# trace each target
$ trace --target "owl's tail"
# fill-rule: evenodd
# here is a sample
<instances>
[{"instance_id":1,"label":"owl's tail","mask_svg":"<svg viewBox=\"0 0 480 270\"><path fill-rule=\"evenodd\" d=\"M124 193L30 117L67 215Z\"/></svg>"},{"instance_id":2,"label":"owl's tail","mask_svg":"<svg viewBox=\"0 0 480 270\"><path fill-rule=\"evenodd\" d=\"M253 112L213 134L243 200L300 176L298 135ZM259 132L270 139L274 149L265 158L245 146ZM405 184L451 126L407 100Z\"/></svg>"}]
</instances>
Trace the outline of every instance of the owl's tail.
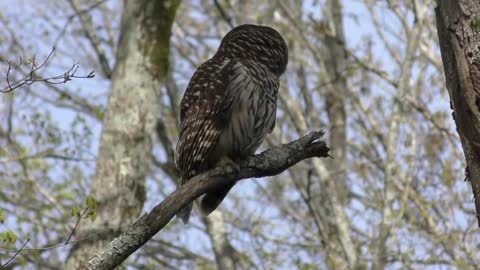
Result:
<instances>
[{"instance_id":1,"label":"owl's tail","mask_svg":"<svg viewBox=\"0 0 480 270\"><path fill-rule=\"evenodd\" d=\"M205 195L202 199L200 205L201 210L204 215L208 215L216 209L220 204L234 185L236 183L232 183L221 187L219 187L214 190L210 192L205 194Z\"/></svg>"},{"instance_id":2,"label":"owl's tail","mask_svg":"<svg viewBox=\"0 0 480 270\"><path fill-rule=\"evenodd\" d=\"M208 215L216 209L224 199L228 193L235 184L234 183L219 187L212 191L205 194L201 201L200 206L201 212L206 216ZM182 219L184 224L188 224L191 213L193 206L193 202L188 204L184 207L176 214L177 218Z\"/></svg>"},{"instance_id":3,"label":"owl's tail","mask_svg":"<svg viewBox=\"0 0 480 270\"><path fill-rule=\"evenodd\" d=\"M182 220L184 224L188 224L189 223L189 219L192 211L193 206L193 202L191 202L178 211L176 215L177 218ZM177 190L180 186L181 186L186 183L188 179L187 180L183 180L187 178L184 178L180 177L178 180Z\"/></svg>"},{"instance_id":4,"label":"owl's tail","mask_svg":"<svg viewBox=\"0 0 480 270\"><path fill-rule=\"evenodd\" d=\"M176 216L183 221L184 224L188 224L189 222L190 215L193 207L193 203L189 203L178 212L177 212Z\"/></svg>"}]
</instances>

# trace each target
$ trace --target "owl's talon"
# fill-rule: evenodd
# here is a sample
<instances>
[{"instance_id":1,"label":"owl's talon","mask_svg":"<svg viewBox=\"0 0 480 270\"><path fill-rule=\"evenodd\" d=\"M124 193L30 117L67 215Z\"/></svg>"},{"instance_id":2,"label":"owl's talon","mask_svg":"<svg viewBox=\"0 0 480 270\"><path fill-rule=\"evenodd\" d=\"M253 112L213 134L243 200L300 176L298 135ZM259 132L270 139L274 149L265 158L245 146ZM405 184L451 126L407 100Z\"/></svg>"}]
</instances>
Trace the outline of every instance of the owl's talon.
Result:
<instances>
[{"instance_id":1,"label":"owl's talon","mask_svg":"<svg viewBox=\"0 0 480 270\"><path fill-rule=\"evenodd\" d=\"M222 157L218 163L217 162L217 167L222 167L225 174L235 173L240 171L240 165L228 157Z\"/></svg>"}]
</instances>

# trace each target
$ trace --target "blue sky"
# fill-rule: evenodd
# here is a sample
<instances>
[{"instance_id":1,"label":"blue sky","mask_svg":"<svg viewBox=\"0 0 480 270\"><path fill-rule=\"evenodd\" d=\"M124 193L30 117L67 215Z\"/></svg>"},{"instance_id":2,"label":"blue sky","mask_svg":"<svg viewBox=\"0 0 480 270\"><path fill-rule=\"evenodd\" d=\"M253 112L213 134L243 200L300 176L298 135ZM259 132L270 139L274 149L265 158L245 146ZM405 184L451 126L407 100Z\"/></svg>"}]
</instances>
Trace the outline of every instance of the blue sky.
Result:
<instances>
[{"instance_id":1,"label":"blue sky","mask_svg":"<svg viewBox=\"0 0 480 270\"><path fill-rule=\"evenodd\" d=\"M59 31L65 24L70 14L70 10L66 13L61 10L45 10L42 1L22 1L0 1L0 7L4 16L12 18L12 25L22 23L23 30L16 33L22 43L30 45L26 48L27 54L21 57L28 58L35 54L38 59L43 59L50 51L54 44L58 49L45 74L58 74L69 68L74 63L79 63L80 67L79 74L85 74L95 69L98 75L95 79L70 81L65 87L76 94L88 97L94 96L96 104L105 106L110 83L101 74L98 66L91 66L92 61L83 57L84 53L91 51L88 44L83 39L73 40L66 38L72 29L67 27L66 37L61 39L55 44ZM354 51L358 51L360 56L360 49L365 47L365 41L367 37L372 37L375 55L379 60L378 67L395 77L398 68L392 61L385 48L379 40L367 11L361 1L343 1L344 13L344 27L348 47ZM78 114L70 109L60 109L54 106L41 104L38 100L29 103L32 107L32 111L50 111L54 121L58 123L60 128L67 132L71 130L71 126ZM210 248L205 234L198 233L197 229L189 228L190 233L178 236L193 250L200 252ZM259 180L251 181L241 181L234 190L237 197L249 197L256 190L258 184L265 185L267 180ZM448 97L444 88L442 93L435 95L433 101L427 103L431 111L442 110L449 114L448 103ZM89 151L95 155L97 151L101 128L100 122L86 116L87 125L93 130L93 139ZM390 99L395 90L384 83L380 83L372 89L373 93ZM158 189L148 189L148 201L145 206L146 211L154 205L161 201ZM398 28L399 23L393 19L390 12L379 8L378 12L389 27ZM377 218L352 217L358 226L363 228L367 231L374 232L375 228L370 226L369 221ZM260 207L255 203L244 202L247 207L255 213L266 215L275 215L265 207ZM52 27L37 17L39 11L52 12L50 19L56 27ZM460 181L456 181L452 189L458 192L469 190L469 185ZM179 63L175 68L181 67L183 74L193 74L195 68L188 64ZM466 227L465 218L462 213L457 212L452 218L461 227ZM354 216L352 209L369 212L363 205L354 202L349 210L349 215ZM189 78L185 77L179 80L180 89L183 93ZM446 126L454 131L454 125L451 117L447 117ZM62 181L64 177L60 168L52 173L58 175L58 180ZM321 16L318 9L312 9L312 16L317 19ZM208 41L213 48L217 47L220 41L212 39ZM365 187L355 185L351 187L357 192L361 193ZM39 93L46 91L44 87L40 86L31 88ZM13 218L6 223L4 227L14 227L15 223ZM429 195L433 198L437 197L441 191L432 190ZM364 99L365 103L369 106L375 106L373 99ZM305 1L304 6L305 11L311 9L310 1ZM393 43L400 43L394 37L386 36ZM155 187L159 186L150 178L149 185ZM276 231L281 235L290 232L280 229ZM225 204L229 209L232 205L232 201L227 200ZM100 20L96 13L92 13L94 20ZM94 163L84 168L92 171ZM350 133L349 138L353 140L356 134ZM173 185L169 185L166 189L173 190ZM461 177L461 172L457 172L457 177ZM423 252L420 248L417 252Z\"/></svg>"}]
</instances>

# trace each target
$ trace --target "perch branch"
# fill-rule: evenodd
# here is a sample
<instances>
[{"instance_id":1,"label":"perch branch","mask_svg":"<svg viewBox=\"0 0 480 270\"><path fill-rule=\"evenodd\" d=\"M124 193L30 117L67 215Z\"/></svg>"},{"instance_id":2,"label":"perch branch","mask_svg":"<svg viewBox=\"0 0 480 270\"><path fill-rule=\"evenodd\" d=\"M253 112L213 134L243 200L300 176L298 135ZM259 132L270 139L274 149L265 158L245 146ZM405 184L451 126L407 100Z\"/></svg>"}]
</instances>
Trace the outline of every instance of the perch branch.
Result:
<instances>
[{"instance_id":1,"label":"perch branch","mask_svg":"<svg viewBox=\"0 0 480 270\"><path fill-rule=\"evenodd\" d=\"M297 140L281 146L272 148L241 162L239 172L227 167L216 168L193 178L167 197L149 212L141 217L124 232L110 242L105 249L96 254L80 267L81 270L100 269L112 269L117 266L143 245L164 227L184 205L194 200L206 192L218 186L248 178L254 178L277 175L304 159L315 157L329 157L329 149L324 141L318 140L324 135L324 131L317 131L309 134Z\"/></svg>"}]
</instances>

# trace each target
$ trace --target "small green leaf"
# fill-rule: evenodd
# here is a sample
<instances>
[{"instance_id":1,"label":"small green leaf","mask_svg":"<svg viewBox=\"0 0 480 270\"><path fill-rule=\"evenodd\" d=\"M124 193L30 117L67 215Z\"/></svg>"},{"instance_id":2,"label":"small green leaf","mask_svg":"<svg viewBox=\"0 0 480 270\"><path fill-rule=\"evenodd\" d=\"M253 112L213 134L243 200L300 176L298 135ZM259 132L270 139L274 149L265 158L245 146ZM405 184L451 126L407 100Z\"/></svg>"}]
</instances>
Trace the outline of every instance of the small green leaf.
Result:
<instances>
[{"instance_id":1,"label":"small green leaf","mask_svg":"<svg viewBox=\"0 0 480 270\"><path fill-rule=\"evenodd\" d=\"M89 210L86 215L85 218L90 218L90 219L93 223L96 219L96 212L92 210Z\"/></svg>"},{"instance_id":2,"label":"small green leaf","mask_svg":"<svg viewBox=\"0 0 480 270\"><path fill-rule=\"evenodd\" d=\"M92 222L93 223L96 219L96 212L91 212L90 217L90 218Z\"/></svg>"},{"instance_id":3,"label":"small green leaf","mask_svg":"<svg viewBox=\"0 0 480 270\"><path fill-rule=\"evenodd\" d=\"M10 243L15 244L17 238L16 234L12 231L7 231L1 234L1 240L7 243Z\"/></svg>"},{"instance_id":4,"label":"small green leaf","mask_svg":"<svg viewBox=\"0 0 480 270\"><path fill-rule=\"evenodd\" d=\"M71 215L73 216L80 217L81 213L81 212L80 208L75 206L75 208L74 206L71 210Z\"/></svg>"},{"instance_id":5,"label":"small green leaf","mask_svg":"<svg viewBox=\"0 0 480 270\"><path fill-rule=\"evenodd\" d=\"M94 197L90 195L88 197L87 195L86 201L86 205L90 210L94 211L96 207L96 201Z\"/></svg>"}]
</instances>

